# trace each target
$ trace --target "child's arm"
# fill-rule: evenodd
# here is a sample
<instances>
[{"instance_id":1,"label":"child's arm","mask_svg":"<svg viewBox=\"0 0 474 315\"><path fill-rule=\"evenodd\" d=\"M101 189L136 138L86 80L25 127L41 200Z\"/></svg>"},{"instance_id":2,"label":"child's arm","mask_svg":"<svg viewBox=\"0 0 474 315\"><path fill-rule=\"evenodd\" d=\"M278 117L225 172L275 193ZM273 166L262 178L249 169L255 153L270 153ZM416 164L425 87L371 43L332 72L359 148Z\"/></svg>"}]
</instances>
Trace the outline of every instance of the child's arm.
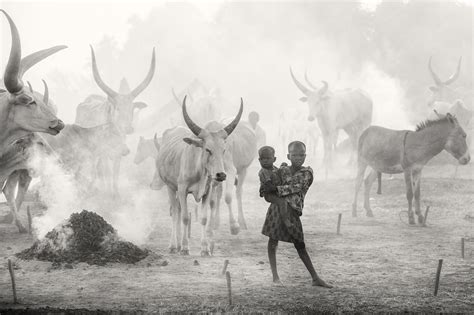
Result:
<instances>
[{"instance_id":1,"label":"child's arm","mask_svg":"<svg viewBox=\"0 0 474 315\"><path fill-rule=\"evenodd\" d=\"M287 184L283 185L277 186L277 192L278 196L283 197L296 193L307 191L311 184L312 184L313 178L312 172L308 171L304 171L302 176L298 177L298 180L290 180Z\"/></svg>"}]
</instances>

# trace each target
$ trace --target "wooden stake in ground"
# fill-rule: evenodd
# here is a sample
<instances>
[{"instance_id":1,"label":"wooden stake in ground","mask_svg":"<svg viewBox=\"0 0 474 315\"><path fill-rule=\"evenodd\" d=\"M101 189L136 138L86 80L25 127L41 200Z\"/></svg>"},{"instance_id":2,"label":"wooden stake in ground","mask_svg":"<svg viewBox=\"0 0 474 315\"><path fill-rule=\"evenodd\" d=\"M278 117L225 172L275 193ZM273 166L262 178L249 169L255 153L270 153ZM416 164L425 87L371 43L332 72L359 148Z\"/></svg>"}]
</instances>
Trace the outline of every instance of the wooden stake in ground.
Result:
<instances>
[{"instance_id":1,"label":"wooden stake in ground","mask_svg":"<svg viewBox=\"0 0 474 315\"><path fill-rule=\"evenodd\" d=\"M15 277L13 268L12 263L10 259L8 259L8 268L10 273L12 285L13 295L13 303L16 304L18 303L17 298L16 292L16 288Z\"/></svg>"},{"instance_id":2,"label":"wooden stake in ground","mask_svg":"<svg viewBox=\"0 0 474 315\"><path fill-rule=\"evenodd\" d=\"M230 273L228 270L226 273L226 277L228 293L229 305L232 305L232 297L231 282L231 278Z\"/></svg>"},{"instance_id":3,"label":"wooden stake in ground","mask_svg":"<svg viewBox=\"0 0 474 315\"><path fill-rule=\"evenodd\" d=\"M429 212L430 206L427 206L425 212L423 223L423 226L426 226L427 218Z\"/></svg>"},{"instance_id":4,"label":"wooden stake in ground","mask_svg":"<svg viewBox=\"0 0 474 315\"><path fill-rule=\"evenodd\" d=\"M340 228L342 216L342 213L339 213L338 217L337 230L337 234L340 235Z\"/></svg>"},{"instance_id":5,"label":"wooden stake in ground","mask_svg":"<svg viewBox=\"0 0 474 315\"><path fill-rule=\"evenodd\" d=\"M226 274L226 270L229 263L229 261L227 258L224 262L223 270L222 271L222 275L225 275Z\"/></svg>"},{"instance_id":6,"label":"wooden stake in ground","mask_svg":"<svg viewBox=\"0 0 474 315\"><path fill-rule=\"evenodd\" d=\"M32 232L32 218L30 208L31 207L27 206L27 210L28 224L28 232L31 236Z\"/></svg>"},{"instance_id":7,"label":"wooden stake in ground","mask_svg":"<svg viewBox=\"0 0 474 315\"><path fill-rule=\"evenodd\" d=\"M464 256L465 244L465 239L463 238L461 238L461 256L464 260L465 254Z\"/></svg>"},{"instance_id":8,"label":"wooden stake in ground","mask_svg":"<svg viewBox=\"0 0 474 315\"><path fill-rule=\"evenodd\" d=\"M438 265L436 276L435 287L434 296L437 296L439 285L439 283L441 271L443 260L444 259L440 259Z\"/></svg>"}]
</instances>

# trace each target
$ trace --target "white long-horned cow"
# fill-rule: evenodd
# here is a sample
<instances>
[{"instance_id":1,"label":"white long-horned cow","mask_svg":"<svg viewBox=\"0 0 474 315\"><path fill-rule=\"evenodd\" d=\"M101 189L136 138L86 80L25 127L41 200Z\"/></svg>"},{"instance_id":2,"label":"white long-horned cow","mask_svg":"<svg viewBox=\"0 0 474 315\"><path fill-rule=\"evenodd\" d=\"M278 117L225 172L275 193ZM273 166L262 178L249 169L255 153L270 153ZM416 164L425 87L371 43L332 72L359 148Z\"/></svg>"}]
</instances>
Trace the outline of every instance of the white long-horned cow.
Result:
<instances>
[{"instance_id":1,"label":"white long-horned cow","mask_svg":"<svg viewBox=\"0 0 474 315\"><path fill-rule=\"evenodd\" d=\"M11 49L3 80L6 90L0 89L0 132L0 184L9 203L16 224L20 232L26 232L17 215L19 208L14 195L10 190L18 184L17 170L25 170L28 157L26 149L30 144L29 139L33 137L33 132L41 132L56 135L63 129L64 125L48 105L47 92L44 99L25 87L22 81L22 77L25 72L37 63L67 46L56 46L33 53L21 59L21 45L19 33L12 19L4 10L0 9L9 22L12 39ZM22 193L18 192L17 197Z\"/></svg>"},{"instance_id":2,"label":"white long-horned cow","mask_svg":"<svg viewBox=\"0 0 474 315\"><path fill-rule=\"evenodd\" d=\"M357 149L357 142L360 135L372 122L373 103L369 95L361 89L351 89L337 90L333 92L329 90L327 81L322 81L324 86L318 89L314 85L310 85L312 89L308 88L297 80L290 67L290 73L294 83L305 96L299 99L300 101L308 103L309 112L308 119L310 121L317 119L319 127L321 131L324 143L324 164L326 168L326 175L328 169L331 165L332 157L332 153L337 143L337 139L338 131L342 129L346 132L352 142L351 162Z\"/></svg>"},{"instance_id":3,"label":"white long-horned cow","mask_svg":"<svg viewBox=\"0 0 474 315\"><path fill-rule=\"evenodd\" d=\"M460 74L461 65L462 57L459 58L458 64L455 72L445 81L441 80L439 76L435 73L432 67L432 57L429 57L428 68L433 79L435 83L435 86L430 86L429 88L432 93L432 96L428 102L428 107L436 109L434 106L436 102L444 102L453 103L461 99L467 109L472 110L474 95L473 91L471 90L464 89L460 87L456 88L452 88L451 84L457 80Z\"/></svg>"},{"instance_id":4,"label":"white long-horned cow","mask_svg":"<svg viewBox=\"0 0 474 315\"><path fill-rule=\"evenodd\" d=\"M257 137L252 127L248 122L240 121L236 128L226 141L226 148L224 156L224 165L227 177L225 183L219 183L213 186L216 193L212 195L211 208L215 206L214 216L212 220L213 228L218 228L220 221L220 203L223 193L223 185L225 185L225 191L224 198L229 211L229 218L230 232L234 235L238 234L240 228L247 230L247 226L243 212L242 199L243 187L247 173L248 168L252 163L257 153ZM232 208L232 203L234 192L234 186L238 210L238 225L235 221ZM212 122L205 127L209 130L218 130L223 128L224 124L220 123Z\"/></svg>"},{"instance_id":5,"label":"white long-horned cow","mask_svg":"<svg viewBox=\"0 0 474 315\"><path fill-rule=\"evenodd\" d=\"M168 131L164 135L156 163L159 175L167 186L173 222L170 243L170 252L180 251L185 255L189 254L188 235L187 225L190 224L186 197L190 192L198 202L202 201L201 222L201 255L210 255L213 244L213 232L211 224L212 212L210 216L211 185L214 181L221 182L226 179L224 160L226 145L226 140L233 132L240 120L243 110L243 102L242 98L238 114L230 124L216 131L211 131L206 128L202 128L192 121L186 110L186 96L183 101L182 110L184 120L188 128L178 127Z\"/></svg>"},{"instance_id":6,"label":"white long-horned cow","mask_svg":"<svg viewBox=\"0 0 474 315\"><path fill-rule=\"evenodd\" d=\"M92 127L91 122L95 122L97 125L105 123L105 118L108 112L112 111L112 119L124 137L134 132L133 126L134 116L135 109L141 110L148 105L143 102L134 102L134 100L150 83L154 75L155 69L155 49L153 48L151 63L147 76L136 88L126 93L122 91L117 92L104 83L99 73L97 66L94 50L91 45L92 68L94 79L97 84L106 94L107 98L96 95L89 96L84 102L78 105L76 112L76 124L85 127ZM112 192L117 195L118 189L118 180L120 169L121 155L102 159L98 162L103 165L105 169L109 169L108 160L112 160Z\"/></svg>"}]
</instances>

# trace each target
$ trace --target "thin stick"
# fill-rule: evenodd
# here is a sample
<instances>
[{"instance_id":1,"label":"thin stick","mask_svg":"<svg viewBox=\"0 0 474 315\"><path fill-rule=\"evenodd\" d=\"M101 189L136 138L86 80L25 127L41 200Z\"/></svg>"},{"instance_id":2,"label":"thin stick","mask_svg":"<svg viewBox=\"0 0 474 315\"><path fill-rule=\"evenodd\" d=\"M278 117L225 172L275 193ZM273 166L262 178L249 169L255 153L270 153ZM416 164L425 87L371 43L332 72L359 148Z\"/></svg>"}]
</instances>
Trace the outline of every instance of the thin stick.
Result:
<instances>
[{"instance_id":1,"label":"thin stick","mask_svg":"<svg viewBox=\"0 0 474 315\"><path fill-rule=\"evenodd\" d=\"M425 212L424 218L423 225L426 225L428 215L430 207L431 206L427 206Z\"/></svg>"},{"instance_id":2,"label":"thin stick","mask_svg":"<svg viewBox=\"0 0 474 315\"><path fill-rule=\"evenodd\" d=\"M461 255L464 260L465 257L464 253L465 251L465 238L461 238Z\"/></svg>"},{"instance_id":3,"label":"thin stick","mask_svg":"<svg viewBox=\"0 0 474 315\"><path fill-rule=\"evenodd\" d=\"M342 216L342 213L339 213L338 217L337 230L337 234L340 235L340 228Z\"/></svg>"},{"instance_id":4,"label":"thin stick","mask_svg":"<svg viewBox=\"0 0 474 315\"><path fill-rule=\"evenodd\" d=\"M434 296L437 296L439 285L439 283L441 271L443 260L444 259L439 259L439 261L436 276L435 287Z\"/></svg>"},{"instance_id":5,"label":"thin stick","mask_svg":"<svg viewBox=\"0 0 474 315\"><path fill-rule=\"evenodd\" d=\"M32 218L29 204L27 207L27 213L28 223L29 233L31 236L32 232Z\"/></svg>"},{"instance_id":6,"label":"thin stick","mask_svg":"<svg viewBox=\"0 0 474 315\"><path fill-rule=\"evenodd\" d=\"M228 270L226 273L226 277L228 293L229 305L232 305L232 297L231 282L231 278L230 273Z\"/></svg>"},{"instance_id":7,"label":"thin stick","mask_svg":"<svg viewBox=\"0 0 474 315\"><path fill-rule=\"evenodd\" d=\"M12 283L13 297L14 304L16 304L18 303L17 299L16 288L15 277L13 268L12 263L10 259L8 259L8 267L10 274Z\"/></svg>"},{"instance_id":8,"label":"thin stick","mask_svg":"<svg viewBox=\"0 0 474 315\"><path fill-rule=\"evenodd\" d=\"M191 238L191 227L192 219L191 217L192 213L190 210L189 214L188 227L188 238Z\"/></svg>"},{"instance_id":9,"label":"thin stick","mask_svg":"<svg viewBox=\"0 0 474 315\"><path fill-rule=\"evenodd\" d=\"M223 276L226 272L227 267L229 263L229 261L227 258L224 262L223 271L222 269L222 274Z\"/></svg>"}]
</instances>

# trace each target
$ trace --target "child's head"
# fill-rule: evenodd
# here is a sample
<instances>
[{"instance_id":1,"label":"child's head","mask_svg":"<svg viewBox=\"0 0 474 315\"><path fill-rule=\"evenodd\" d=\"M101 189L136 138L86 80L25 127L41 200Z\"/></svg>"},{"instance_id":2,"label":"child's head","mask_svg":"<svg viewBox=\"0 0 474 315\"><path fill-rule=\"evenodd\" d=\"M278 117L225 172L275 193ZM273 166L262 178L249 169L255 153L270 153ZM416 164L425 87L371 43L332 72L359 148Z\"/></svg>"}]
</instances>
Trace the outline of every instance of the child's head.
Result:
<instances>
[{"instance_id":1,"label":"child's head","mask_svg":"<svg viewBox=\"0 0 474 315\"><path fill-rule=\"evenodd\" d=\"M301 167L303 164L305 160L306 156L305 151L306 153L306 147L304 143L300 141L292 141L288 146L288 152L287 157L291 162L292 166Z\"/></svg>"},{"instance_id":2,"label":"child's head","mask_svg":"<svg viewBox=\"0 0 474 315\"><path fill-rule=\"evenodd\" d=\"M258 151L259 157L259 161L262 168L266 168L267 169L272 168L274 162L276 161L275 152L274 148L270 146L262 146Z\"/></svg>"}]
</instances>

